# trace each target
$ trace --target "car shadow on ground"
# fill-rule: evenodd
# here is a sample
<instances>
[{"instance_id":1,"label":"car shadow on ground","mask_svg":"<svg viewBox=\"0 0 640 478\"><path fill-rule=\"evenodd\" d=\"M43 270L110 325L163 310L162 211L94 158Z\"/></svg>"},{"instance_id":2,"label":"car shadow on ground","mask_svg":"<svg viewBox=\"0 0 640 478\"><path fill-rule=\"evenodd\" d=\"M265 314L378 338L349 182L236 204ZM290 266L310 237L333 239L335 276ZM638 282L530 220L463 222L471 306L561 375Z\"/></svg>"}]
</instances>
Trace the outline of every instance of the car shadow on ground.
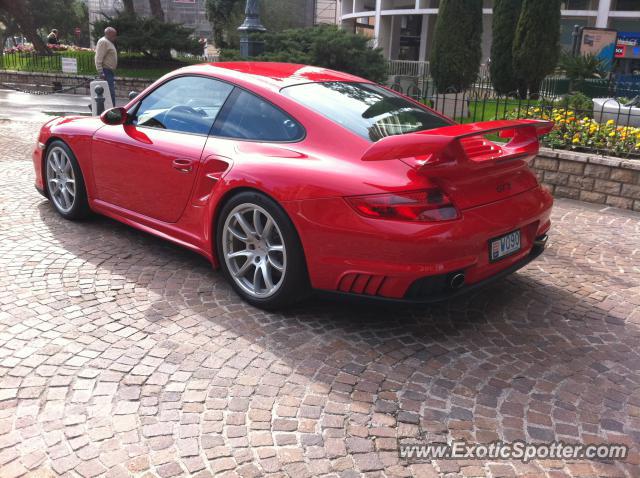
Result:
<instances>
[{"instance_id":1,"label":"car shadow on ground","mask_svg":"<svg viewBox=\"0 0 640 478\"><path fill-rule=\"evenodd\" d=\"M163 340L167 328L218 340L223 333L228 344L235 340L275 358L290 368L291 388L304 395L309 383L327 385L336 399L360 410L349 418L352 424L373 427L393 426L406 431L407 439L425 435L433 439L459 438L479 442L497 440L616 442L631 444L637 465L640 433L637 421L629 420L630 410L640 408L640 352L637 346L640 333L637 325L611 314L595 300L572 293L535 265L467 296L428 306L360 302L355 304L313 298L290 309L272 314L246 305L233 292L220 273L214 272L207 260L188 250L98 215L86 221L71 223L59 218L45 200L36 206L51 236L45 239L88 266L79 265L85 280L81 297L96 294L90 272L100 281L115 280L123 285L114 295L131 283L141 304L127 323ZM567 268L571 261L560 261Z\"/></svg>"}]
</instances>

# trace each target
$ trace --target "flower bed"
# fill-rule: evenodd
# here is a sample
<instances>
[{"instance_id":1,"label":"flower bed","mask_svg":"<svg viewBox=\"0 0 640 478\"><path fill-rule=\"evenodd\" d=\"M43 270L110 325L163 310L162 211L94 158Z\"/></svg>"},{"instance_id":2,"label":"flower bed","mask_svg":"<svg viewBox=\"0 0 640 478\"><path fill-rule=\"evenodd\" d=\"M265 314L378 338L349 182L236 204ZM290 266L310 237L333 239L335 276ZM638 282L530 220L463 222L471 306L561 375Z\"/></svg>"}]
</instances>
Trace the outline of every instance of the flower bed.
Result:
<instances>
[{"instance_id":1,"label":"flower bed","mask_svg":"<svg viewBox=\"0 0 640 478\"><path fill-rule=\"evenodd\" d=\"M46 44L47 48L53 52L65 51L86 51L93 52L94 50L90 48L81 47L73 45L55 44ZM34 53L35 51L32 44L23 44L13 47L4 49L4 54L23 53Z\"/></svg>"},{"instance_id":2,"label":"flower bed","mask_svg":"<svg viewBox=\"0 0 640 478\"><path fill-rule=\"evenodd\" d=\"M612 120L600 124L591 117L592 111L583 111L577 112L571 109L542 105L540 106L533 106L517 111L510 112L507 117L511 119L523 118L540 119L553 121L555 125L552 131L542 139L542 143L546 146L557 149L566 149L589 152L596 152L621 157L640 158L640 128L625 125L624 117L621 117L617 124Z\"/></svg>"}]
</instances>

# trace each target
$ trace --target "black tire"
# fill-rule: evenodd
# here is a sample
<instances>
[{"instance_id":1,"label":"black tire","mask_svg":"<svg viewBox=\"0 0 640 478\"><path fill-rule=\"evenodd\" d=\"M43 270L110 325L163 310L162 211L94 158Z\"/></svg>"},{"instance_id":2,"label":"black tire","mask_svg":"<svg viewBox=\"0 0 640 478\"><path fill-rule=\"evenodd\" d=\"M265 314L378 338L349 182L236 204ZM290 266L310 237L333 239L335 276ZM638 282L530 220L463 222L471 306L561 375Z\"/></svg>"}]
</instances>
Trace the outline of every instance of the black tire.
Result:
<instances>
[{"instance_id":1,"label":"black tire","mask_svg":"<svg viewBox=\"0 0 640 478\"><path fill-rule=\"evenodd\" d=\"M70 220L79 220L84 219L90 215L91 211L88 202L85 184L81 169L75 156L71 149L63 141L55 140L46 149L43 172L43 178L46 194L56 211L64 218ZM55 197L50 187L50 176L51 172L48 165L51 156L59 155L61 150L66 154L73 171L73 178L75 186L72 203L68 209L64 208L59 204L60 200Z\"/></svg>"},{"instance_id":2,"label":"black tire","mask_svg":"<svg viewBox=\"0 0 640 478\"><path fill-rule=\"evenodd\" d=\"M256 307L267 310L281 309L294 304L308 297L310 293L310 287L304 254L299 237L291 220L277 203L262 193L251 191L244 191L233 196L224 204L216 221L216 250L221 269L224 275L237 294L250 304ZM260 207L269 214L275 223L277 231L281 237L286 256L279 286L273 294L267 297L258 297L244 290L232 275L224 255L223 236L228 237L228 233L224 234L225 223L232 220L231 213L248 205L252 205ZM247 257L248 263L253 261Z\"/></svg>"}]
</instances>

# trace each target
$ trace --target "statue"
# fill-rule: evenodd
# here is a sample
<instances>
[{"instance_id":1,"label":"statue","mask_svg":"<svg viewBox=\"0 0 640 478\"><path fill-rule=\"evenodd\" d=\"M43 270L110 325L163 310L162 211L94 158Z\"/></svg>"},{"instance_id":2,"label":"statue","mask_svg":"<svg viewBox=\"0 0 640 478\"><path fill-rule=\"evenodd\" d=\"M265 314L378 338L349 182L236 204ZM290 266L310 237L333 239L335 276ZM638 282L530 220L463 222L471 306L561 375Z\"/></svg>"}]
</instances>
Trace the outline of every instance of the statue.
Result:
<instances>
[{"instance_id":1,"label":"statue","mask_svg":"<svg viewBox=\"0 0 640 478\"><path fill-rule=\"evenodd\" d=\"M258 17L259 15L259 9L258 0L247 0L246 4L245 13L246 16Z\"/></svg>"},{"instance_id":2,"label":"statue","mask_svg":"<svg viewBox=\"0 0 640 478\"><path fill-rule=\"evenodd\" d=\"M239 31L244 32L262 32L267 30L261 23L259 16L259 5L258 0L246 0L245 14L245 18L243 23L238 29Z\"/></svg>"},{"instance_id":3,"label":"statue","mask_svg":"<svg viewBox=\"0 0 640 478\"><path fill-rule=\"evenodd\" d=\"M261 23L259 15L259 0L246 0L245 15L244 21L238 29L241 35L240 42L240 53L241 57L246 58L257 56L261 54L264 50L264 42L258 38L254 34L266 31L266 29Z\"/></svg>"}]
</instances>

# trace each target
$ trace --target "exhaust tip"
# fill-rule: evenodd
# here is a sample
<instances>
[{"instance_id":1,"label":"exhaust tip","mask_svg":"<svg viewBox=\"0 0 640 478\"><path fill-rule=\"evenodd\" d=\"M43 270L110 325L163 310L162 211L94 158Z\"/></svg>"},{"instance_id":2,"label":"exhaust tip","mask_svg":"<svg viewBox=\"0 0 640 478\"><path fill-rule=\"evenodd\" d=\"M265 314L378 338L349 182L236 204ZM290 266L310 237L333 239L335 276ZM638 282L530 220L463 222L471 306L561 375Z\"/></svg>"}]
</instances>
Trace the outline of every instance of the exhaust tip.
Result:
<instances>
[{"instance_id":1,"label":"exhaust tip","mask_svg":"<svg viewBox=\"0 0 640 478\"><path fill-rule=\"evenodd\" d=\"M449 283L451 288L455 290L460 288L464 286L465 279L465 275L462 273L455 273L451 278Z\"/></svg>"},{"instance_id":2,"label":"exhaust tip","mask_svg":"<svg viewBox=\"0 0 640 478\"><path fill-rule=\"evenodd\" d=\"M548 235L544 234L544 235L537 237L534 241L534 245L539 247L543 247L545 246L547 241L548 241Z\"/></svg>"}]
</instances>

